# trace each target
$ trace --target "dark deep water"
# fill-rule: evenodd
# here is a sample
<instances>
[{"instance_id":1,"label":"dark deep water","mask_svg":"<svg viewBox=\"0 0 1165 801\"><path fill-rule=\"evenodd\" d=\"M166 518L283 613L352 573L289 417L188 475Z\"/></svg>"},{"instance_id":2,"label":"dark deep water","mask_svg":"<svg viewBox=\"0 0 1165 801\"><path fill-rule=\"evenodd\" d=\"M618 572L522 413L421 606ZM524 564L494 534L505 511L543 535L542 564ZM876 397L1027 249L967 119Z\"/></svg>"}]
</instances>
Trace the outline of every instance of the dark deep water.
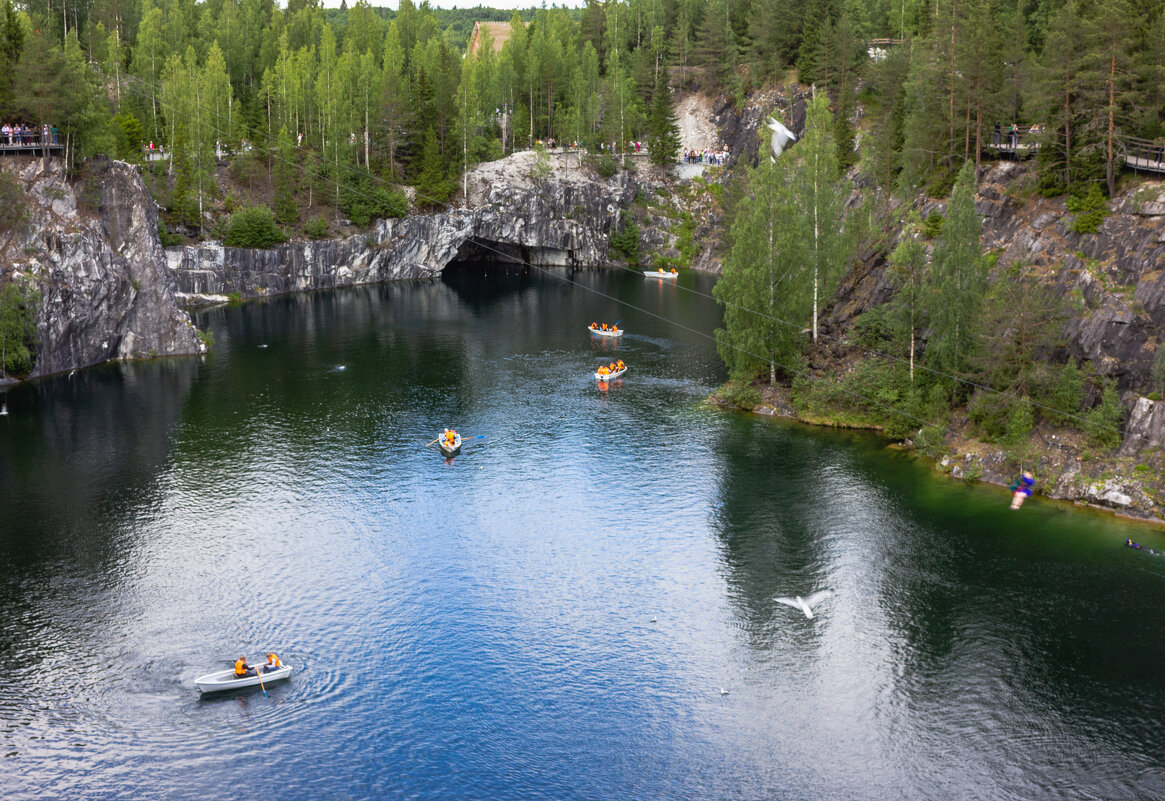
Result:
<instances>
[{"instance_id":1,"label":"dark deep water","mask_svg":"<svg viewBox=\"0 0 1165 801\"><path fill-rule=\"evenodd\" d=\"M720 317L712 301L629 272L572 271L572 279L641 308L636 310L539 272L487 277L473 267L435 284L388 285L274 299L201 314L217 340L212 357L94 368L10 391L0 439L0 798L542 799L1157 799L1165 796L1165 558L1123 548L1127 536L1165 552L1165 533L1037 500L1011 513L1005 491L943 480L869 436L820 431L701 406L724 373L711 341L666 320L711 334ZM297 673L268 690L199 697L195 677L275 647ZM445 424L458 427L468 444L451 464L426 445ZM813 619L772 599L833 589ZM631 365L623 381L601 392L590 372L615 357ZM628 333L620 343L592 341L585 325L619 318ZM680 282L708 291L710 281L686 274Z\"/></svg>"}]
</instances>

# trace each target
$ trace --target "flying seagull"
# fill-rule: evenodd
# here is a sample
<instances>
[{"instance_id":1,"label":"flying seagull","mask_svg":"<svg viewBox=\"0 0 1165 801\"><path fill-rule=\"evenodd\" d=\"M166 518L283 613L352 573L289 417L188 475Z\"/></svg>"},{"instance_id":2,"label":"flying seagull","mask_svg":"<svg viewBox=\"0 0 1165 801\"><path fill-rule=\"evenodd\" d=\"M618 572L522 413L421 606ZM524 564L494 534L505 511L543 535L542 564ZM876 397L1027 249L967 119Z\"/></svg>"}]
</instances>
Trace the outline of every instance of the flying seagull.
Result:
<instances>
[{"instance_id":1,"label":"flying seagull","mask_svg":"<svg viewBox=\"0 0 1165 801\"><path fill-rule=\"evenodd\" d=\"M796 140L796 136L782 124L770 116L768 120L768 126L773 133L771 140L772 157L773 161L782 154L785 147L790 143Z\"/></svg>"},{"instance_id":2,"label":"flying seagull","mask_svg":"<svg viewBox=\"0 0 1165 801\"><path fill-rule=\"evenodd\" d=\"M810 595L804 598L797 596L793 598L784 597L780 597L773 599L776 601L794 608L801 609L805 614L807 618L813 618L813 614L812 607L832 594L830 590L821 590Z\"/></svg>"}]
</instances>

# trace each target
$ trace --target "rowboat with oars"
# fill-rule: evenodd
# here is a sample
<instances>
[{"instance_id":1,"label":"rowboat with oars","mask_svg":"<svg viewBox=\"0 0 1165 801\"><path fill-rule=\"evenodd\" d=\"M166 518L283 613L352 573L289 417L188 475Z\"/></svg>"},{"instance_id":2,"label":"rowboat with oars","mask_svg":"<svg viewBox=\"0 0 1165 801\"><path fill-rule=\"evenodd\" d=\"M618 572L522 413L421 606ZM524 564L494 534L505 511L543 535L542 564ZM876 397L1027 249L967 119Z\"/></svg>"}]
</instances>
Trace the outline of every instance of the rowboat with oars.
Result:
<instances>
[{"instance_id":1,"label":"rowboat with oars","mask_svg":"<svg viewBox=\"0 0 1165 801\"><path fill-rule=\"evenodd\" d=\"M661 267L656 270L647 270L643 271L645 277L650 278L654 278L664 280L673 280L678 278L678 274L674 268L668 272L664 271Z\"/></svg>"},{"instance_id":2,"label":"rowboat with oars","mask_svg":"<svg viewBox=\"0 0 1165 801\"><path fill-rule=\"evenodd\" d=\"M258 667L259 674L252 673L243 677L237 677L232 668L216 672L197 678L195 682L201 692L206 693L235 689L268 684L272 682L287 679L292 671L292 667L286 664L265 673L263 665Z\"/></svg>"},{"instance_id":3,"label":"rowboat with oars","mask_svg":"<svg viewBox=\"0 0 1165 801\"><path fill-rule=\"evenodd\" d=\"M462 436L458 433L454 432L453 442L450 444L443 433L438 440L438 444L443 454L447 456L454 455L460 451L462 444Z\"/></svg>"},{"instance_id":4,"label":"rowboat with oars","mask_svg":"<svg viewBox=\"0 0 1165 801\"><path fill-rule=\"evenodd\" d=\"M599 336L616 338L622 336L624 331L614 326L603 328L593 324L586 329L592 334Z\"/></svg>"},{"instance_id":5,"label":"rowboat with oars","mask_svg":"<svg viewBox=\"0 0 1165 801\"><path fill-rule=\"evenodd\" d=\"M628 367L624 365L624 367L615 371L607 373L603 373L596 371L594 375L598 381L609 381L620 377L627 371Z\"/></svg>"}]
</instances>

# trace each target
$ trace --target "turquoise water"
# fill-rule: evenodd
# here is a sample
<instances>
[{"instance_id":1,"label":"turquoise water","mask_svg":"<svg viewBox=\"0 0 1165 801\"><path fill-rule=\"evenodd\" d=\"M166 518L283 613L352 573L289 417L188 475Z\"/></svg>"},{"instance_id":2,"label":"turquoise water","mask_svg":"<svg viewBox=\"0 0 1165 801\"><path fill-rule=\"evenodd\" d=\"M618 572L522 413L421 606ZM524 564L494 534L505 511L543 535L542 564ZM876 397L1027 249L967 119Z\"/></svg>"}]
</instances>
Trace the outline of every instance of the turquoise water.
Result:
<instances>
[{"instance_id":1,"label":"turquoise water","mask_svg":"<svg viewBox=\"0 0 1165 801\"><path fill-rule=\"evenodd\" d=\"M15 389L0 428L0 784L5 798L219 798L244 792L293 799L933 799L1147 799L1165 796L1164 558L1122 547L1126 536L1165 552L1162 532L1038 499L1011 513L1005 490L950 481L865 434L830 432L708 408L702 401L725 376L707 337L720 321L715 303L628 272L490 273L479 264L435 284L390 285L274 299L201 314L217 341L211 357L97 368ZM268 688L200 698L193 679L272 647L296 670L291 680ZM425 445L449 424L466 436L463 453L450 461ZM832 590L812 620L773 598ZM601 390L590 373L615 357L631 366L623 380ZM621 319L620 342L591 340L586 324ZM709 281L685 275L682 284L707 292Z\"/></svg>"}]
</instances>

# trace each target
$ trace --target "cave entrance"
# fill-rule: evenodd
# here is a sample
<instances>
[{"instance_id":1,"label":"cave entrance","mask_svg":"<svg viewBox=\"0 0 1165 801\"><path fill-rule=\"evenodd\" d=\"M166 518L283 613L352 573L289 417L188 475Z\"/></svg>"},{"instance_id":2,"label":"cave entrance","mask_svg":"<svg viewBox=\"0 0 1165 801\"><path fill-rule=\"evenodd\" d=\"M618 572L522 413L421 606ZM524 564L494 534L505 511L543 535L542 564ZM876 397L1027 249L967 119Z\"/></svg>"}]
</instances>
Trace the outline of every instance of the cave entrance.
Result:
<instances>
[{"instance_id":1,"label":"cave entrance","mask_svg":"<svg viewBox=\"0 0 1165 801\"><path fill-rule=\"evenodd\" d=\"M491 298L495 300L521 290L530 284L534 278L529 262L529 254L524 247L507 243L502 243L470 237L460 247L456 255L442 270L442 281L453 289L467 301L480 302Z\"/></svg>"}]
</instances>

